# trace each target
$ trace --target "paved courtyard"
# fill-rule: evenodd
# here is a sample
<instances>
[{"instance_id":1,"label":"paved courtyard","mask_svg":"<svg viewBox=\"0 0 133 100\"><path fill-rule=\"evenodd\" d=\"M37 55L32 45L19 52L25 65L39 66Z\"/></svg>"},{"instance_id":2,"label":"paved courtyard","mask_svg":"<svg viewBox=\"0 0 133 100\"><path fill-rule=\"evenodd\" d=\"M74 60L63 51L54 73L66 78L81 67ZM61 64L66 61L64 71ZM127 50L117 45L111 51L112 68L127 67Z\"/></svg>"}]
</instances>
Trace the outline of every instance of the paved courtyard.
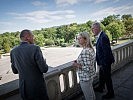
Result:
<instances>
[{"instance_id":1,"label":"paved courtyard","mask_svg":"<svg viewBox=\"0 0 133 100\"><path fill-rule=\"evenodd\" d=\"M44 56L45 59L46 57L47 64L51 67L55 67L62 64L75 60L78 56L82 49L82 48L69 47L65 47L63 48L41 48L42 52ZM10 57L8 56L3 56L0 60L0 77L2 77L0 81L0 85L8 82L12 80L18 79L18 75L13 74L10 66Z\"/></svg>"}]
</instances>

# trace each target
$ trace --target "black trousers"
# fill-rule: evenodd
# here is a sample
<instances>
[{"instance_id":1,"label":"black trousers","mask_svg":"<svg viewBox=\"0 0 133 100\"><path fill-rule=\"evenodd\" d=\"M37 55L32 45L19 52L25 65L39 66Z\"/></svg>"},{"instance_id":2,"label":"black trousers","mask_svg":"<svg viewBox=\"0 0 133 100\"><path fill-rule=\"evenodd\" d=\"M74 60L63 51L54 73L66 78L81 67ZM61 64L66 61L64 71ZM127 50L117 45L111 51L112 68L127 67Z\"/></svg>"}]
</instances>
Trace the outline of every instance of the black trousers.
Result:
<instances>
[{"instance_id":1,"label":"black trousers","mask_svg":"<svg viewBox=\"0 0 133 100\"><path fill-rule=\"evenodd\" d=\"M111 71L111 64L110 64L106 66L100 66L99 73L99 87L101 87L103 89L105 87L105 83L108 91L107 93L113 95L114 95L113 84L112 85Z\"/></svg>"}]
</instances>

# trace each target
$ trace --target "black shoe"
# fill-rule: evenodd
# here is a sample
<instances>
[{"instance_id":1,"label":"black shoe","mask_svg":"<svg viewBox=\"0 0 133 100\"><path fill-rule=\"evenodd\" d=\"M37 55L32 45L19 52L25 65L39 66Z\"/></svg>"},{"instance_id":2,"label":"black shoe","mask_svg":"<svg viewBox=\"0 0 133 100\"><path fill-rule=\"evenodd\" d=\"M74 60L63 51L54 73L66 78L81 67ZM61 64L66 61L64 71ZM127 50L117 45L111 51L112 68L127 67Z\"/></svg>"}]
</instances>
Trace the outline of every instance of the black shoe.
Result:
<instances>
[{"instance_id":1,"label":"black shoe","mask_svg":"<svg viewBox=\"0 0 133 100\"><path fill-rule=\"evenodd\" d=\"M93 91L103 93L103 89L102 89L98 87L93 89L95 90Z\"/></svg>"},{"instance_id":2,"label":"black shoe","mask_svg":"<svg viewBox=\"0 0 133 100\"><path fill-rule=\"evenodd\" d=\"M103 99L111 99L115 97L114 94L110 94L106 93L108 94L102 96Z\"/></svg>"}]
</instances>

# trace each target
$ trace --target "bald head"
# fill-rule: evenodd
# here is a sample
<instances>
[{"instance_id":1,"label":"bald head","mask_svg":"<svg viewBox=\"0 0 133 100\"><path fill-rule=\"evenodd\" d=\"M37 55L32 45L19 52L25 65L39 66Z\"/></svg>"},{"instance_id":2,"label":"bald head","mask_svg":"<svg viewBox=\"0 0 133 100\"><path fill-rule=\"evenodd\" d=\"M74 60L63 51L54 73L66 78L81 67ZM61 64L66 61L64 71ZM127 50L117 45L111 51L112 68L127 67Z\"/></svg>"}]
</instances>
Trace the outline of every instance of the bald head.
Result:
<instances>
[{"instance_id":1,"label":"bald head","mask_svg":"<svg viewBox=\"0 0 133 100\"><path fill-rule=\"evenodd\" d=\"M25 29L26 30L22 30L20 34L20 37L21 41L24 41L29 43L32 44L34 43L34 37L33 33L29 30Z\"/></svg>"},{"instance_id":2,"label":"bald head","mask_svg":"<svg viewBox=\"0 0 133 100\"><path fill-rule=\"evenodd\" d=\"M20 34L20 39L26 36L27 35L31 35L33 33L31 31L26 29L27 30L22 30Z\"/></svg>"}]
</instances>

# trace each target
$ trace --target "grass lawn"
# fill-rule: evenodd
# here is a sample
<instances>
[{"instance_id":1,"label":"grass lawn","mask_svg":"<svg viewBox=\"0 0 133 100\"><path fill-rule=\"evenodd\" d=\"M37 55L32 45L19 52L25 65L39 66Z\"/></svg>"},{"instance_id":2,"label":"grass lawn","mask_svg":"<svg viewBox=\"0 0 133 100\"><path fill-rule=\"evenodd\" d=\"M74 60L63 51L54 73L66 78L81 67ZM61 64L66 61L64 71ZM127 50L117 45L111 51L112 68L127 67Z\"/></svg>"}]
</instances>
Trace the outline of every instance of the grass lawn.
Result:
<instances>
[{"instance_id":1,"label":"grass lawn","mask_svg":"<svg viewBox=\"0 0 133 100\"><path fill-rule=\"evenodd\" d=\"M129 41L130 40L132 39L125 39L123 40L117 40L117 43L116 43L112 45L115 46Z\"/></svg>"},{"instance_id":2,"label":"grass lawn","mask_svg":"<svg viewBox=\"0 0 133 100\"><path fill-rule=\"evenodd\" d=\"M128 39L126 40L118 40L117 44L121 44L126 42L132 39Z\"/></svg>"}]
</instances>

